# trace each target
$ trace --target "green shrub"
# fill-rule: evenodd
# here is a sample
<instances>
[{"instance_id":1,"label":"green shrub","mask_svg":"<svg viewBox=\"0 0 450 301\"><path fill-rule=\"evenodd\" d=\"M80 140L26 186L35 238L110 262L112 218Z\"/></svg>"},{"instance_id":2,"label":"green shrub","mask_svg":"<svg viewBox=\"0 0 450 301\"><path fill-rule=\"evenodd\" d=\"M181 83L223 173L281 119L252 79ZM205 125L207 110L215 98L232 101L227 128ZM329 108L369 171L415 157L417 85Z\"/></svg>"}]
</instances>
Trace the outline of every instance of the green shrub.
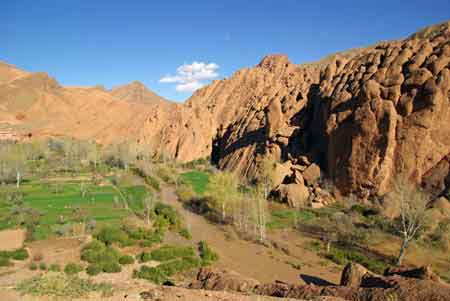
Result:
<instances>
[{"instance_id":1,"label":"green shrub","mask_svg":"<svg viewBox=\"0 0 450 301\"><path fill-rule=\"evenodd\" d=\"M47 266L45 262L41 262L39 265L39 269L42 270L47 270Z\"/></svg>"},{"instance_id":2,"label":"green shrub","mask_svg":"<svg viewBox=\"0 0 450 301\"><path fill-rule=\"evenodd\" d=\"M81 254L81 259L90 263L113 262L117 262L121 255L119 251L111 247L107 247L96 243L92 245L88 245L82 249Z\"/></svg>"},{"instance_id":3,"label":"green shrub","mask_svg":"<svg viewBox=\"0 0 450 301\"><path fill-rule=\"evenodd\" d=\"M134 277L148 280L156 284L160 284L166 280L168 276L161 270L156 267L149 267L145 265L141 266L139 271L135 271L133 274Z\"/></svg>"},{"instance_id":4,"label":"green shrub","mask_svg":"<svg viewBox=\"0 0 450 301\"><path fill-rule=\"evenodd\" d=\"M73 275L77 274L83 270L83 267L80 265L76 263L69 263L65 265L64 272L68 275Z\"/></svg>"},{"instance_id":5,"label":"green shrub","mask_svg":"<svg viewBox=\"0 0 450 301\"><path fill-rule=\"evenodd\" d=\"M212 263L218 260L219 258L218 254L213 251L208 245L206 241L200 241L199 244L199 250L201 261L201 265L204 266L210 265Z\"/></svg>"},{"instance_id":6,"label":"green shrub","mask_svg":"<svg viewBox=\"0 0 450 301\"><path fill-rule=\"evenodd\" d=\"M142 252L138 257L139 262L144 263L142 262L147 262L152 260L151 254L147 252Z\"/></svg>"},{"instance_id":7,"label":"green shrub","mask_svg":"<svg viewBox=\"0 0 450 301\"><path fill-rule=\"evenodd\" d=\"M160 261L166 261L177 258L186 257L190 257L195 256L195 250L191 247L183 247L166 245L158 249L151 251L151 257L153 260Z\"/></svg>"},{"instance_id":8,"label":"green shrub","mask_svg":"<svg viewBox=\"0 0 450 301\"><path fill-rule=\"evenodd\" d=\"M135 260L134 260L133 256L129 255L124 255L119 258L119 263L123 265L133 264Z\"/></svg>"},{"instance_id":9,"label":"green shrub","mask_svg":"<svg viewBox=\"0 0 450 301\"><path fill-rule=\"evenodd\" d=\"M180 201L183 203L187 203L189 202L196 197L196 194L191 186L185 185L181 185L177 188L176 193Z\"/></svg>"},{"instance_id":10,"label":"green shrub","mask_svg":"<svg viewBox=\"0 0 450 301\"><path fill-rule=\"evenodd\" d=\"M28 258L29 256L29 255L26 249L22 248L23 249L17 249L19 250L12 251L11 256L12 259L17 260L24 260Z\"/></svg>"},{"instance_id":11,"label":"green shrub","mask_svg":"<svg viewBox=\"0 0 450 301\"><path fill-rule=\"evenodd\" d=\"M94 276L100 274L102 271L102 267L97 264L90 264L86 269L86 273L91 276Z\"/></svg>"},{"instance_id":12,"label":"green shrub","mask_svg":"<svg viewBox=\"0 0 450 301\"><path fill-rule=\"evenodd\" d=\"M95 250L103 250L105 247L104 243L98 240L92 240L92 241L85 246L84 246L82 250L88 249Z\"/></svg>"},{"instance_id":13,"label":"green shrub","mask_svg":"<svg viewBox=\"0 0 450 301\"><path fill-rule=\"evenodd\" d=\"M34 262L32 262L29 267L30 270L37 270L38 267L36 263Z\"/></svg>"},{"instance_id":14,"label":"green shrub","mask_svg":"<svg viewBox=\"0 0 450 301\"><path fill-rule=\"evenodd\" d=\"M162 217L166 220L168 221L171 226L175 226L179 225L180 221L177 213L175 209L168 205L164 204L158 201L155 205L154 211L155 215Z\"/></svg>"},{"instance_id":15,"label":"green shrub","mask_svg":"<svg viewBox=\"0 0 450 301\"><path fill-rule=\"evenodd\" d=\"M58 272L61 270L60 265L56 263L54 263L50 265L49 270L49 271Z\"/></svg>"},{"instance_id":16,"label":"green shrub","mask_svg":"<svg viewBox=\"0 0 450 301\"><path fill-rule=\"evenodd\" d=\"M154 177L150 175L147 175L145 178L145 182L157 191L160 191L160 184L159 180L158 180Z\"/></svg>"},{"instance_id":17,"label":"green shrub","mask_svg":"<svg viewBox=\"0 0 450 301\"><path fill-rule=\"evenodd\" d=\"M90 276L94 276L99 274L104 271L102 269L98 264L90 264L86 269L86 274L88 274Z\"/></svg>"},{"instance_id":18,"label":"green shrub","mask_svg":"<svg viewBox=\"0 0 450 301\"><path fill-rule=\"evenodd\" d=\"M60 273L52 274L54 273L47 273L23 281L17 286L17 290L23 294L29 294L35 296L44 296L57 299L67 299L78 298L76 299L87 297L92 292L99 292L106 296L112 294L112 288L111 284L103 283L95 283L90 280L82 279L73 275L71 276Z\"/></svg>"},{"instance_id":19,"label":"green shrub","mask_svg":"<svg viewBox=\"0 0 450 301\"><path fill-rule=\"evenodd\" d=\"M375 259L369 258L362 254L358 252L350 250L344 250L336 248L332 248L329 253L325 254L325 257L338 264L344 265L350 262L356 262L364 266L370 270L380 274L384 272L384 270L389 266L386 263Z\"/></svg>"},{"instance_id":20,"label":"green shrub","mask_svg":"<svg viewBox=\"0 0 450 301\"><path fill-rule=\"evenodd\" d=\"M23 248L12 251L0 251L0 257L3 257L16 260L24 260L28 258L29 256L29 255L26 249Z\"/></svg>"},{"instance_id":21,"label":"green shrub","mask_svg":"<svg viewBox=\"0 0 450 301\"><path fill-rule=\"evenodd\" d=\"M0 257L0 267L5 267L13 265L13 263L8 259L10 258L4 257Z\"/></svg>"},{"instance_id":22,"label":"green shrub","mask_svg":"<svg viewBox=\"0 0 450 301\"><path fill-rule=\"evenodd\" d=\"M180 235L185 238L189 240L193 239L192 238L192 236L190 232L187 228L182 228L179 232Z\"/></svg>"},{"instance_id":23,"label":"green shrub","mask_svg":"<svg viewBox=\"0 0 450 301\"><path fill-rule=\"evenodd\" d=\"M119 263L117 262L104 262L101 264L103 272L108 273L117 273L121 272L121 267Z\"/></svg>"},{"instance_id":24,"label":"green shrub","mask_svg":"<svg viewBox=\"0 0 450 301\"><path fill-rule=\"evenodd\" d=\"M96 239L104 243L108 246L112 245L113 243L117 243L121 245L126 245L129 243L129 239L127 234L122 229L115 227L108 226L110 227L105 227L100 230L100 232L96 235Z\"/></svg>"},{"instance_id":25,"label":"green shrub","mask_svg":"<svg viewBox=\"0 0 450 301\"><path fill-rule=\"evenodd\" d=\"M144 265L140 267L140 270L133 273L133 277L139 278L146 279L155 283L160 284L168 280L168 278L176 273L192 269L200 266L200 260L196 257L187 257L178 259L167 262L161 264L156 267L148 267Z\"/></svg>"}]
</instances>

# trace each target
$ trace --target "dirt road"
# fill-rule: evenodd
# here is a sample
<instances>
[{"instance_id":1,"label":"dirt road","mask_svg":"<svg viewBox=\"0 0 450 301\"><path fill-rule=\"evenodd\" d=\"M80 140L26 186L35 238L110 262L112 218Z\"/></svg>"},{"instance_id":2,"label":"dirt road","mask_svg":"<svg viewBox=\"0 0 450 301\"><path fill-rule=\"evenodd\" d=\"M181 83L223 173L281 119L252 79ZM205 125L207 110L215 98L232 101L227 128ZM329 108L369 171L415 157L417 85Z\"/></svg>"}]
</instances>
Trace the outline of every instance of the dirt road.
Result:
<instances>
[{"instance_id":1,"label":"dirt road","mask_svg":"<svg viewBox=\"0 0 450 301\"><path fill-rule=\"evenodd\" d=\"M183 217L192 234L194 241L206 240L211 247L219 254L220 259L216 266L220 268L224 268L233 270L245 276L253 278L263 282L271 282L278 280L293 283L301 283L324 280L333 283L338 283L340 275L340 271L331 265L324 267L324 261L314 253L306 250L302 247L306 240L297 233L291 230L274 232L269 235L269 239L276 241L280 241L289 249L289 256L280 250L266 247L260 244L239 239L231 239L227 237L226 232L222 226L213 224L208 221L203 217L192 212L184 208L182 204L178 199L173 188L168 186L163 186L161 192L161 200L165 203L174 207ZM301 270L294 269L290 263L300 263Z\"/></svg>"}]
</instances>

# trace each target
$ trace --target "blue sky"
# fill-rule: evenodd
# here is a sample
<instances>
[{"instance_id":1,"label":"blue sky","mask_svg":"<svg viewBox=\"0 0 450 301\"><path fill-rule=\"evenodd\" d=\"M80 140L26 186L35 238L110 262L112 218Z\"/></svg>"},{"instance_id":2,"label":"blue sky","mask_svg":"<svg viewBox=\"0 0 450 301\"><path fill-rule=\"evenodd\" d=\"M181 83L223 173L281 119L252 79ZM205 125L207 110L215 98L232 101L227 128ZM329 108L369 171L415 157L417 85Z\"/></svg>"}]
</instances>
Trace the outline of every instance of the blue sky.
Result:
<instances>
[{"instance_id":1,"label":"blue sky","mask_svg":"<svg viewBox=\"0 0 450 301\"><path fill-rule=\"evenodd\" d=\"M263 56L272 53L283 53L288 55L292 62L298 63L316 60L331 53L355 47L369 45L377 41L404 37L425 26L450 19L450 0L366 1L322 1L268 0L246 1L242 0L178 1L140 1L36 0L1 0L0 5L0 59L30 71L46 71L64 85L103 85L108 88L135 80L141 81L157 93L169 99L181 101L190 96L189 90L208 82L212 78L223 78L231 75L240 68L256 65Z\"/></svg>"}]
</instances>

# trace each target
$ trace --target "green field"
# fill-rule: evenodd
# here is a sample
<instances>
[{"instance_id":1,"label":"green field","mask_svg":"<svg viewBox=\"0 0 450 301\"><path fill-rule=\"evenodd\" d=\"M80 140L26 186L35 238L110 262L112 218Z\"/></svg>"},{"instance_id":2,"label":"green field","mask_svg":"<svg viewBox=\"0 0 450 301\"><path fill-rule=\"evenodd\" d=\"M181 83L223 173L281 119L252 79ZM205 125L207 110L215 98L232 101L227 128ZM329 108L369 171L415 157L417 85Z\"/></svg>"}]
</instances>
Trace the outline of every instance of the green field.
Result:
<instances>
[{"instance_id":1,"label":"green field","mask_svg":"<svg viewBox=\"0 0 450 301\"><path fill-rule=\"evenodd\" d=\"M195 171L197 170L192 171L189 171L181 174L182 181L192 186L193 190L197 193L201 195L205 192L209 181L209 174L205 172L201 171Z\"/></svg>"},{"instance_id":2,"label":"green field","mask_svg":"<svg viewBox=\"0 0 450 301\"><path fill-rule=\"evenodd\" d=\"M25 223L28 216L22 212L33 210L39 216L35 231L35 239L43 239L55 233L57 229L69 224L77 222L81 220L101 223L117 221L143 208L142 201L149 193L144 186L131 186L116 188L111 185L99 186L85 183L86 193L82 196L80 183L73 182L51 183L36 183L30 182L22 185L18 191L13 187L2 187L3 191L0 195L0 229L13 228ZM21 199L18 203L7 198L7 189L10 193L14 191L20 193Z\"/></svg>"},{"instance_id":3,"label":"green field","mask_svg":"<svg viewBox=\"0 0 450 301\"><path fill-rule=\"evenodd\" d=\"M284 209L282 210L278 210L271 213L270 222L268 222L267 227L269 229L282 229L291 227L295 226L298 222L311 220L316 216L308 211L303 211L288 209Z\"/></svg>"}]
</instances>

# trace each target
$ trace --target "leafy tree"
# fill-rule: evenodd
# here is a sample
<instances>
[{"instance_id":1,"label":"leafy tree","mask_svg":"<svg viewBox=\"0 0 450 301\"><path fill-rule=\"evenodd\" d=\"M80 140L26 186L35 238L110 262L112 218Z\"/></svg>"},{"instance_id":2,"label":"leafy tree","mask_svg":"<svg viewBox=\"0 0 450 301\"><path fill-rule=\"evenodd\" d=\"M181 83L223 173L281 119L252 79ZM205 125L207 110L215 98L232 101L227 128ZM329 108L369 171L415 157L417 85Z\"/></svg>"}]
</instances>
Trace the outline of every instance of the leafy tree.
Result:
<instances>
[{"instance_id":1,"label":"leafy tree","mask_svg":"<svg viewBox=\"0 0 450 301\"><path fill-rule=\"evenodd\" d=\"M223 222L225 221L227 216L227 212L232 208L232 203L236 201L240 196L238 189L238 183L235 175L231 173L227 172L219 172L214 174L210 177L208 185L205 194L211 201L213 207L221 212L221 218Z\"/></svg>"}]
</instances>

